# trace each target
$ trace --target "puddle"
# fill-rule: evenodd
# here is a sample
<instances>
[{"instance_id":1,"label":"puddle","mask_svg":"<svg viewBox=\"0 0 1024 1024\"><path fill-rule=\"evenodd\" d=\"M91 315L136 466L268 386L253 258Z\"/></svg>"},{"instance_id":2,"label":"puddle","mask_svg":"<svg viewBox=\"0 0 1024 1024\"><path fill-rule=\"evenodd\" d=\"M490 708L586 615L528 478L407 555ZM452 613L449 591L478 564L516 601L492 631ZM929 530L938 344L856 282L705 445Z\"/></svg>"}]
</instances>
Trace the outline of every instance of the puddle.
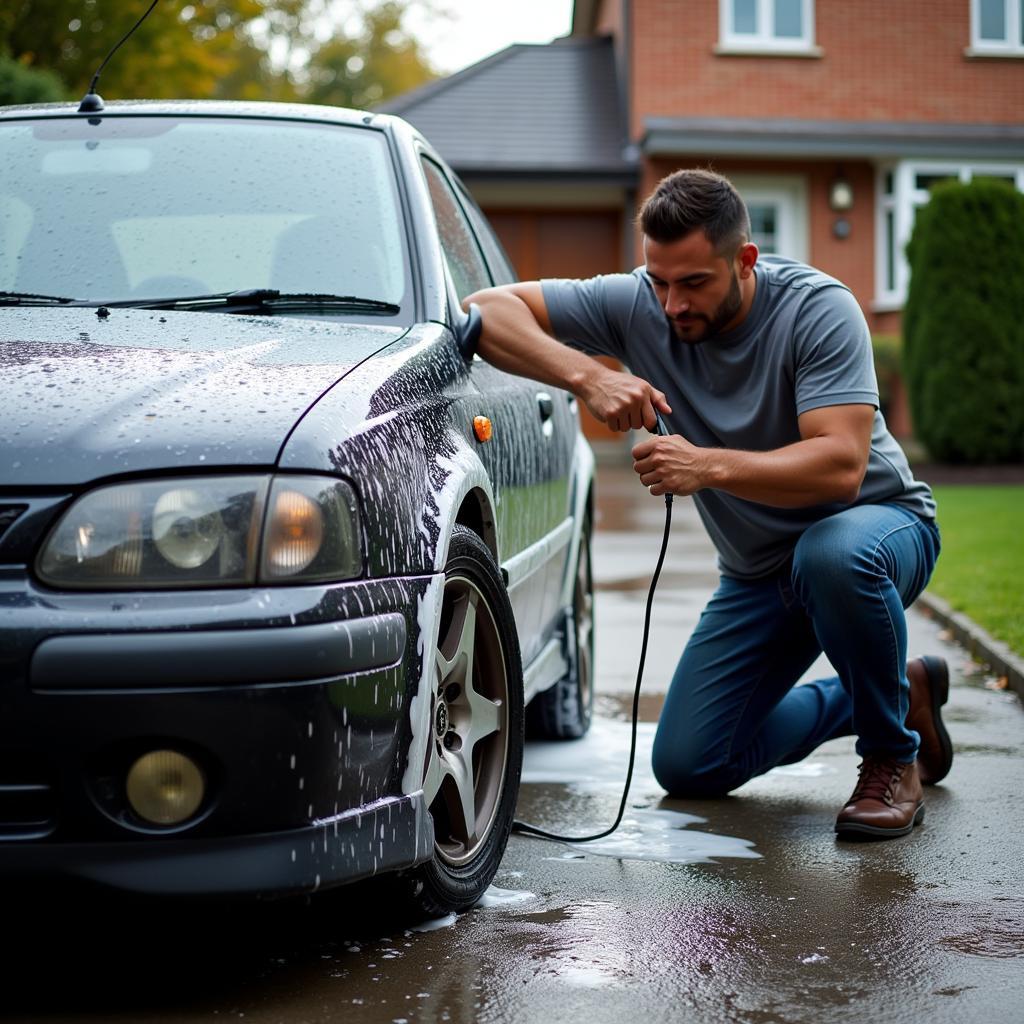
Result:
<instances>
[{"instance_id":1,"label":"puddle","mask_svg":"<svg viewBox=\"0 0 1024 1024\"><path fill-rule=\"evenodd\" d=\"M531 915L529 921L547 926L533 932L533 938L526 950L532 963L533 976L546 978L576 989L611 988L634 973L634 953L624 943L610 941L609 925L622 911L617 904L602 900L584 900L576 904L555 909L542 920L540 915ZM554 1013L539 1019L546 1020L556 1018ZM527 917L517 917L516 921L526 921Z\"/></svg>"},{"instance_id":2,"label":"puddle","mask_svg":"<svg viewBox=\"0 0 1024 1024\"><path fill-rule=\"evenodd\" d=\"M808 965L828 962L831 957L817 952L804 957L798 957L801 964Z\"/></svg>"},{"instance_id":3,"label":"puddle","mask_svg":"<svg viewBox=\"0 0 1024 1024\"><path fill-rule=\"evenodd\" d=\"M996 898L991 906L966 906L950 905L950 909L959 917L979 922L980 926L964 932L939 939L939 945L957 952L971 956L995 959L1008 959L1024 957L1024 900L1016 897Z\"/></svg>"},{"instance_id":4,"label":"puddle","mask_svg":"<svg viewBox=\"0 0 1024 1024\"><path fill-rule=\"evenodd\" d=\"M721 858L759 859L761 855L753 850L753 841L689 828L708 819L678 811L633 806L627 813L617 831L607 838L575 846L561 855L543 858L547 860L582 860L591 855L622 859L682 864L715 862ZM596 717L586 738L572 743L528 743L523 774L523 785L560 784L578 792L621 790L628 758L630 735L630 725ZM639 801L644 793L663 794L650 768L650 752L655 730L654 723L640 722L637 731L637 750L631 799ZM564 829L570 833L585 834L596 829L559 822L548 822L541 827L558 832Z\"/></svg>"},{"instance_id":5,"label":"puddle","mask_svg":"<svg viewBox=\"0 0 1024 1024\"><path fill-rule=\"evenodd\" d=\"M554 972L559 981L578 987L595 988L607 985L615 977L607 971L597 966L569 965L557 968Z\"/></svg>"},{"instance_id":6,"label":"puddle","mask_svg":"<svg viewBox=\"0 0 1024 1024\"><path fill-rule=\"evenodd\" d=\"M536 899L535 894L530 892L504 889L491 884L473 908L486 910L522 904ZM442 917L425 921L411 926L407 929L406 934L415 933L427 933L453 927L459 919L455 913L450 913ZM401 954L393 949L388 949L383 958L388 959Z\"/></svg>"},{"instance_id":7,"label":"puddle","mask_svg":"<svg viewBox=\"0 0 1024 1024\"><path fill-rule=\"evenodd\" d=\"M721 858L760 859L761 855L753 849L754 843L749 840L692 829L689 825L705 823L706 819L680 812L665 810L634 810L624 818L617 831L608 837L585 845L586 854L622 859L682 864L699 863L714 863Z\"/></svg>"},{"instance_id":8,"label":"puddle","mask_svg":"<svg viewBox=\"0 0 1024 1024\"><path fill-rule=\"evenodd\" d=\"M1024 957L1024 928L999 930L986 928L946 938L940 939L939 944L947 949L973 956L1002 959Z\"/></svg>"},{"instance_id":9,"label":"puddle","mask_svg":"<svg viewBox=\"0 0 1024 1024\"><path fill-rule=\"evenodd\" d=\"M533 924L546 926L559 925L572 919L572 910L566 906L544 910L517 914L511 916L511 920L520 923Z\"/></svg>"}]
</instances>

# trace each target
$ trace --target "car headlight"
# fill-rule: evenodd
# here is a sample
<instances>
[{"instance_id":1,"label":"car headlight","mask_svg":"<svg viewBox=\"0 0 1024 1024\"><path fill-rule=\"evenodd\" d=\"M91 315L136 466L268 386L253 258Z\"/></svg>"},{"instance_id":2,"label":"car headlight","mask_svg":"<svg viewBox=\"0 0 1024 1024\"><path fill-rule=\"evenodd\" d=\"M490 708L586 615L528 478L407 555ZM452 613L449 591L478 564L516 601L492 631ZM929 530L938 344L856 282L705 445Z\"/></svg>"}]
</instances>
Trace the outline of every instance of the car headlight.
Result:
<instances>
[{"instance_id":1,"label":"car headlight","mask_svg":"<svg viewBox=\"0 0 1024 1024\"><path fill-rule=\"evenodd\" d=\"M152 535L157 551L172 565L181 569L195 569L205 564L218 548L224 535L223 518L212 494L190 488L177 488L165 492L158 498L152 512Z\"/></svg>"},{"instance_id":2,"label":"car headlight","mask_svg":"<svg viewBox=\"0 0 1024 1024\"><path fill-rule=\"evenodd\" d=\"M272 484L263 538L259 577L263 581L344 579L358 576L362 569L361 537L356 499L352 490L345 482L313 477L276 477Z\"/></svg>"},{"instance_id":3,"label":"car headlight","mask_svg":"<svg viewBox=\"0 0 1024 1024\"><path fill-rule=\"evenodd\" d=\"M178 588L351 579L362 571L361 533L355 494L346 482L324 477L193 477L189 478L129 483L100 488L81 497L64 513L42 547L35 568L45 583L66 588L97 589Z\"/></svg>"}]
</instances>

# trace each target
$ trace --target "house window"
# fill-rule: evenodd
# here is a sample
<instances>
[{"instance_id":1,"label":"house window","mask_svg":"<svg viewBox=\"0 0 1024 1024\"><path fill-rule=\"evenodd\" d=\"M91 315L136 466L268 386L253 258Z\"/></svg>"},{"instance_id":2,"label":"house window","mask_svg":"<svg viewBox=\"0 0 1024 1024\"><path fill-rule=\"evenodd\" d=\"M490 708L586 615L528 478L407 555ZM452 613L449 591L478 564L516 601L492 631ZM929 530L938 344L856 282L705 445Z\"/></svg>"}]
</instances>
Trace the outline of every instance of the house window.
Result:
<instances>
[{"instance_id":1,"label":"house window","mask_svg":"<svg viewBox=\"0 0 1024 1024\"><path fill-rule=\"evenodd\" d=\"M751 239L762 254L777 254L803 261L808 260L808 189L806 177L798 175L753 175L740 173L728 175L731 181L745 202L750 217Z\"/></svg>"},{"instance_id":2,"label":"house window","mask_svg":"<svg viewBox=\"0 0 1024 1024\"><path fill-rule=\"evenodd\" d=\"M1024 56L1024 0L971 0L971 48L969 52L980 55L1007 56Z\"/></svg>"},{"instance_id":3,"label":"house window","mask_svg":"<svg viewBox=\"0 0 1024 1024\"><path fill-rule=\"evenodd\" d=\"M905 300L911 272L905 256L905 247L911 235L917 209L929 202L931 188L940 183L951 180L963 182L985 178L1006 181L1024 193L1024 164L975 164L965 165L935 161L905 161L879 169L877 182L878 199L877 204L876 298L874 304L875 310L901 309Z\"/></svg>"},{"instance_id":4,"label":"house window","mask_svg":"<svg viewBox=\"0 0 1024 1024\"><path fill-rule=\"evenodd\" d=\"M779 209L772 203L750 203L748 207L751 229L751 239L762 253L779 253L778 232Z\"/></svg>"},{"instance_id":5,"label":"house window","mask_svg":"<svg viewBox=\"0 0 1024 1024\"><path fill-rule=\"evenodd\" d=\"M814 52L814 0L720 0L720 41L719 52L804 53Z\"/></svg>"}]
</instances>

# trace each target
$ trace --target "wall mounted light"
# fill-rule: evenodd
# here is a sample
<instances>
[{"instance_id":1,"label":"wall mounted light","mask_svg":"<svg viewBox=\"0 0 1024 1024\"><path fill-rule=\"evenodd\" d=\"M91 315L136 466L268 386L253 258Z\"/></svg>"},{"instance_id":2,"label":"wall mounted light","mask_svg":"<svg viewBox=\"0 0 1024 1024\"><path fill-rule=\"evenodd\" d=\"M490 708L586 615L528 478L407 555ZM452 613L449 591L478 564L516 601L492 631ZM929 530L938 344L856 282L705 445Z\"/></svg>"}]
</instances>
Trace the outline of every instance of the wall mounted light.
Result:
<instances>
[{"instance_id":1,"label":"wall mounted light","mask_svg":"<svg viewBox=\"0 0 1024 1024\"><path fill-rule=\"evenodd\" d=\"M833 227L833 234L835 238L842 240L849 238L852 230L849 219L845 216L853 207L854 199L852 187L840 166L829 188L829 204L831 209L841 215L834 220Z\"/></svg>"},{"instance_id":2,"label":"wall mounted light","mask_svg":"<svg viewBox=\"0 0 1024 1024\"><path fill-rule=\"evenodd\" d=\"M829 204L832 210L839 212L845 212L852 209L854 200L852 186L840 167L830 186L829 193Z\"/></svg>"}]
</instances>

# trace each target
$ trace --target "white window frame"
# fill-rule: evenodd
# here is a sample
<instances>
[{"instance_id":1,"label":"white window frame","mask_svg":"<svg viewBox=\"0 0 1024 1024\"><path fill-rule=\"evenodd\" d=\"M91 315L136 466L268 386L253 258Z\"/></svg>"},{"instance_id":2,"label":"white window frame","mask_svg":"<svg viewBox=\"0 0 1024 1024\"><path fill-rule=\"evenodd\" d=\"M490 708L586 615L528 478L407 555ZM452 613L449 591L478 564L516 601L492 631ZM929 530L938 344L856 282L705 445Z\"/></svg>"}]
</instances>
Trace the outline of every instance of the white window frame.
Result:
<instances>
[{"instance_id":1,"label":"white window frame","mask_svg":"<svg viewBox=\"0 0 1024 1024\"><path fill-rule=\"evenodd\" d=\"M974 176L994 175L1013 178L1017 189L1024 193L1024 164L1009 162L964 163L948 160L907 160L879 165L876 178L876 275L875 298L871 308L878 312L901 310L905 302L910 278L910 269L904 251L912 232L917 209L926 204L930 197L929 191L916 188L915 180L918 174L947 175L967 184ZM886 226L888 213L894 218L894 240L891 270L893 286L889 287L890 271ZM886 178L890 173L894 182L891 194L885 192Z\"/></svg>"},{"instance_id":2,"label":"white window frame","mask_svg":"<svg viewBox=\"0 0 1024 1024\"><path fill-rule=\"evenodd\" d=\"M799 39L775 37L768 28L774 23L775 0L756 0L758 33L737 33L734 27L734 0L719 0L720 16L720 33L717 53L748 53L782 55L807 55L818 56L822 52L815 46L815 0L801 0L803 34Z\"/></svg>"},{"instance_id":3,"label":"white window frame","mask_svg":"<svg viewBox=\"0 0 1024 1024\"><path fill-rule=\"evenodd\" d=\"M1022 14L1020 0L1002 0L1004 6L1006 30L1006 37L1002 40L982 39L981 34L981 0L970 0L971 39L967 54L978 56L1024 57L1024 43L1021 20Z\"/></svg>"},{"instance_id":4,"label":"white window frame","mask_svg":"<svg viewBox=\"0 0 1024 1024\"><path fill-rule=\"evenodd\" d=\"M759 175L739 173L728 175L730 181L748 205L763 203L775 205L779 214L777 229L779 251L781 255L803 262L809 262L809 189L806 175Z\"/></svg>"}]
</instances>

